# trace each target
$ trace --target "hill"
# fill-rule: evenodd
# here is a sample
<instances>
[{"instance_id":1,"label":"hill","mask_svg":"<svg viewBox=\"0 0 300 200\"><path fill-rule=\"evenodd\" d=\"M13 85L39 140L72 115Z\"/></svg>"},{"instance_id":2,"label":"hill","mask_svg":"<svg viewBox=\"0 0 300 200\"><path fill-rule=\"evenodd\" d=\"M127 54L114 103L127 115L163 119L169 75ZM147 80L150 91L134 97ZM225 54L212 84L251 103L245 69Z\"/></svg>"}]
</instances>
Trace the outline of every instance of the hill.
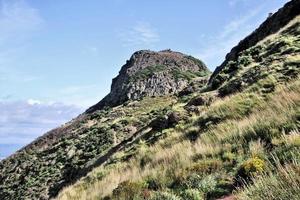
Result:
<instances>
[{"instance_id":1,"label":"hill","mask_svg":"<svg viewBox=\"0 0 300 200\"><path fill-rule=\"evenodd\" d=\"M300 187L300 150L300 86L299 76L300 66L300 0L293 0L271 16L256 30L237 45L227 56L225 61L212 75L201 61L190 56L168 50L157 52L146 50L135 52L122 68L118 76L113 80L111 91L104 99L70 122L46 134L0 163L0 195L2 199L152 199L294 199L299 199Z\"/></svg>"},{"instance_id":2,"label":"hill","mask_svg":"<svg viewBox=\"0 0 300 200\"><path fill-rule=\"evenodd\" d=\"M64 186L73 182L83 176L93 168L101 164L114 152L118 150L131 140L148 131L148 124L157 117L167 113L170 105L174 103L173 95L191 84L201 86L207 83L210 72L200 60L187 55L169 50L158 52L145 50L134 53L131 58L122 68L119 74L113 81L111 91L104 99L70 122L44 135L0 163L0 196L4 199L48 199L55 196Z\"/></svg>"}]
</instances>

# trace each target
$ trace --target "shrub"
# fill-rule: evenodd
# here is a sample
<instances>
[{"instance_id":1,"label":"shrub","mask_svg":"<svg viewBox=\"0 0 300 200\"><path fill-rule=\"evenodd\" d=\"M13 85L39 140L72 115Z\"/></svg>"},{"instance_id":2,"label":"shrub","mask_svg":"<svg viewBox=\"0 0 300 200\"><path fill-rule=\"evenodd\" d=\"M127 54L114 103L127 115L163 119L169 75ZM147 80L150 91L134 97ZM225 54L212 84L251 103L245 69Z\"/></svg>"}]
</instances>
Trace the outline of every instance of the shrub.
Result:
<instances>
[{"instance_id":1,"label":"shrub","mask_svg":"<svg viewBox=\"0 0 300 200\"><path fill-rule=\"evenodd\" d=\"M237 173L237 180L239 181L246 180L246 181L251 179L254 175L257 175L262 173L266 167L265 161L257 157L252 157L244 162L240 167Z\"/></svg>"},{"instance_id":2,"label":"shrub","mask_svg":"<svg viewBox=\"0 0 300 200\"><path fill-rule=\"evenodd\" d=\"M192 60L194 63L201 67L206 67L206 65L200 60L192 56L185 56L185 58Z\"/></svg>"},{"instance_id":3,"label":"shrub","mask_svg":"<svg viewBox=\"0 0 300 200\"><path fill-rule=\"evenodd\" d=\"M164 184L161 177L154 177L150 176L146 178L146 183L148 187L148 189L158 191L156 190L161 190L164 186Z\"/></svg>"},{"instance_id":4,"label":"shrub","mask_svg":"<svg viewBox=\"0 0 300 200\"><path fill-rule=\"evenodd\" d=\"M233 78L224 85L219 89L219 95L223 97L227 95L232 94L241 90L242 90L242 81L240 79L234 78Z\"/></svg>"},{"instance_id":5,"label":"shrub","mask_svg":"<svg viewBox=\"0 0 300 200\"><path fill-rule=\"evenodd\" d=\"M236 159L236 155L234 153L230 152L224 152L222 156L222 158L224 161L228 161L231 162L235 160Z\"/></svg>"},{"instance_id":6,"label":"shrub","mask_svg":"<svg viewBox=\"0 0 300 200\"><path fill-rule=\"evenodd\" d=\"M251 57L249 56L240 56L238 59L238 65L241 65L246 66L250 64L251 62Z\"/></svg>"},{"instance_id":7,"label":"shrub","mask_svg":"<svg viewBox=\"0 0 300 200\"><path fill-rule=\"evenodd\" d=\"M185 137L191 141L196 141L199 136L201 131L200 131L198 127L191 127L190 129L189 127L187 131L186 129Z\"/></svg>"},{"instance_id":8,"label":"shrub","mask_svg":"<svg viewBox=\"0 0 300 200\"><path fill-rule=\"evenodd\" d=\"M160 72L166 70L166 66L162 65L152 65L154 66L149 66L141 70L136 73L130 78L130 82L131 82L144 79L148 78L154 75L155 73Z\"/></svg>"},{"instance_id":9,"label":"shrub","mask_svg":"<svg viewBox=\"0 0 300 200\"><path fill-rule=\"evenodd\" d=\"M204 178L203 178L198 187L199 190L205 193L207 193L211 192L215 190L217 185L217 182L214 176L215 175L209 175Z\"/></svg>"},{"instance_id":10,"label":"shrub","mask_svg":"<svg viewBox=\"0 0 300 200\"><path fill-rule=\"evenodd\" d=\"M216 89L222 85L227 79L228 81L229 75L224 73L220 73L218 74L214 77L213 78L211 82L211 85L212 89Z\"/></svg>"},{"instance_id":11,"label":"shrub","mask_svg":"<svg viewBox=\"0 0 300 200\"><path fill-rule=\"evenodd\" d=\"M203 200L204 198L204 197L203 193L196 189L188 189L184 190L184 191L180 193L180 196L185 200Z\"/></svg>"},{"instance_id":12,"label":"shrub","mask_svg":"<svg viewBox=\"0 0 300 200\"><path fill-rule=\"evenodd\" d=\"M221 161L216 159L211 159L213 160L206 160L200 161L194 164L186 170L194 172L201 175L211 173L216 171L222 168L222 163Z\"/></svg>"},{"instance_id":13,"label":"shrub","mask_svg":"<svg viewBox=\"0 0 300 200\"><path fill-rule=\"evenodd\" d=\"M197 73L194 72L189 70L185 71L184 71L179 68L175 67L171 72L173 76L175 79L176 80L182 79L187 80L189 81L198 76L204 76L204 75L202 72L201 74Z\"/></svg>"},{"instance_id":14,"label":"shrub","mask_svg":"<svg viewBox=\"0 0 300 200\"><path fill-rule=\"evenodd\" d=\"M151 198L149 199L152 200L180 200L182 199L178 196L170 192L166 192L167 191L163 192L155 192Z\"/></svg>"},{"instance_id":15,"label":"shrub","mask_svg":"<svg viewBox=\"0 0 300 200\"><path fill-rule=\"evenodd\" d=\"M120 183L117 188L113 190L113 199L125 199L132 200L137 198L141 196L141 194L142 190L146 188L146 187L145 183L139 182L123 181L125 182Z\"/></svg>"}]
</instances>

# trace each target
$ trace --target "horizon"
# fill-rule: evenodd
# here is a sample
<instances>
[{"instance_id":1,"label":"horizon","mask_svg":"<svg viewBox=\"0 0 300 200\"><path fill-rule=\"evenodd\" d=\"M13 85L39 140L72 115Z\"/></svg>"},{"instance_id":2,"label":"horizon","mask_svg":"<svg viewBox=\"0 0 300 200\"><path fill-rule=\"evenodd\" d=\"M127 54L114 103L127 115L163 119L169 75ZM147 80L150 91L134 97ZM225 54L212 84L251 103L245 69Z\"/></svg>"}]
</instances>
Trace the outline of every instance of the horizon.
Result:
<instances>
[{"instance_id":1,"label":"horizon","mask_svg":"<svg viewBox=\"0 0 300 200\"><path fill-rule=\"evenodd\" d=\"M0 0L0 86L1 90L0 101L0 159L3 159L51 129L63 124L75 117L89 107L101 100L109 91L112 78L117 75L121 67L136 50L149 49L156 51L169 49L193 56L203 61L212 72L224 59L226 54L241 40L253 31L267 18L269 13L275 12L288 1L284 0L250 1L251 0L205 1L174 2L169 0L163 2L155 1L139 4L137 0L130 1L118 0L98 2L94 0L88 4L83 1L69 3L57 1L17 0Z\"/></svg>"}]
</instances>

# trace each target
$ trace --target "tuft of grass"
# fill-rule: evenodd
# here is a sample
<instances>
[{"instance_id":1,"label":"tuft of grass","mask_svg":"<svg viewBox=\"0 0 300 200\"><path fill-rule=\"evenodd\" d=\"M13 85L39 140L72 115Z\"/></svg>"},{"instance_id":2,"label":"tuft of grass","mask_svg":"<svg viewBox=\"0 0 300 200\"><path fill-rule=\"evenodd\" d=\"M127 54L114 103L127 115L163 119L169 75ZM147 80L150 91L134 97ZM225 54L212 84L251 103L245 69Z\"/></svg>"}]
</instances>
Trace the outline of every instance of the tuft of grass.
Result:
<instances>
[{"instance_id":1,"label":"tuft of grass","mask_svg":"<svg viewBox=\"0 0 300 200\"><path fill-rule=\"evenodd\" d=\"M279 164L270 172L264 173L260 176L255 178L251 184L247 184L245 187L237 189L237 196L236 194L237 199L244 200L261 199L265 199L269 200L274 199L283 200L287 199L296 200L300 199L300 166L298 161L294 160L291 164L287 164L283 165Z\"/></svg>"}]
</instances>

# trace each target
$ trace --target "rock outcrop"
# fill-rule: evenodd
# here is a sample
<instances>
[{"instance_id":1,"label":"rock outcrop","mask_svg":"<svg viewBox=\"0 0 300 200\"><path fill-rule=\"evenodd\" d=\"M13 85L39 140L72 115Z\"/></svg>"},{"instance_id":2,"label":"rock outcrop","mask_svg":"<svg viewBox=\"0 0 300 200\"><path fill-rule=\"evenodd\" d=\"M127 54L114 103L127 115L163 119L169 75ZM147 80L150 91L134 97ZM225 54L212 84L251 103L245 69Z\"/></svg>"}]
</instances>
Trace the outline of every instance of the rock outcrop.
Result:
<instances>
[{"instance_id":1,"label":"rock outcrop","mask_svg":"<svg viewBox=\"0 0 300 200\"><path fill-rule=\"evenodd\" d=\"M134 53L131 57L121 69L118 76L113 79L110 93L102 100L99 103L87 110L88 113L101 109L106 106L114 106L119 105L129 100L137 100L147 96L159 96L177 93L186 87L192 79L197 77L206 76L209 72L205 65L199 60L191 56L169 50L167 50L156 52L148 50L142 50Z\"/></svg>"}]
</instances>

